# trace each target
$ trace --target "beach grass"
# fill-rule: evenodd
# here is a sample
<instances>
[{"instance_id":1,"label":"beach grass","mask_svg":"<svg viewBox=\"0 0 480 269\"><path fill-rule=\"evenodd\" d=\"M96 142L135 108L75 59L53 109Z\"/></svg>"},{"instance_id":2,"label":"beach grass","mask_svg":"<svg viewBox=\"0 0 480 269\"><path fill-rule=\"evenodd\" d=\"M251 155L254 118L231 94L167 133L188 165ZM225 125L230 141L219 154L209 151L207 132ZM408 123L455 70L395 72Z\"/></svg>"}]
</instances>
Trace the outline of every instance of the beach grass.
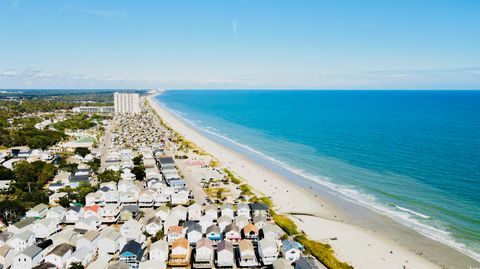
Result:
<instances>
[{"instance_id":1,"label":"beach grass","mask_svg":"<svg viewBox=\"0 0 480 269\"><path fill-rule=\"evenodd\" d=\"M316 258L325 265L328 269L352 269L354 267L344 262L339 261L334 255L334 252L329 244L324 244L320 242L308 239L304 234L295 236L295 240L301 243L304 247L307 254L310 254Z\"/></svg>"}]
</instances>

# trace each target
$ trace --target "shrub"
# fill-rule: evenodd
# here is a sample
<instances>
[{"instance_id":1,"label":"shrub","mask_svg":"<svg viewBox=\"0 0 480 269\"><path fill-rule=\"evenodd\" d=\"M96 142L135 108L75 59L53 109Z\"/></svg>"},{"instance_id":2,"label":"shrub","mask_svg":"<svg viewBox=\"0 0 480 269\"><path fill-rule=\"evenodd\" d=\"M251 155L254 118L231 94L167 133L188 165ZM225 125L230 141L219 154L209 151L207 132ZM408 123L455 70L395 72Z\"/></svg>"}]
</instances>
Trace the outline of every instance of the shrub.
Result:
<instances>
[{"instance_id":1,"label":"shrub","mask_svg":"<svg viewBox=\"0 0 480 269\"><path fill-rule=\"evenodd\" d=\"M353 269L353 267L345 262L341 262L334 256L334 252L329 244L325 244L315 241L309 239L303 235L299 235L295 237L295 240L299 242L304 246L306 251L315 257L327 267L331 269Z\"/></svg>"}]
</instances>

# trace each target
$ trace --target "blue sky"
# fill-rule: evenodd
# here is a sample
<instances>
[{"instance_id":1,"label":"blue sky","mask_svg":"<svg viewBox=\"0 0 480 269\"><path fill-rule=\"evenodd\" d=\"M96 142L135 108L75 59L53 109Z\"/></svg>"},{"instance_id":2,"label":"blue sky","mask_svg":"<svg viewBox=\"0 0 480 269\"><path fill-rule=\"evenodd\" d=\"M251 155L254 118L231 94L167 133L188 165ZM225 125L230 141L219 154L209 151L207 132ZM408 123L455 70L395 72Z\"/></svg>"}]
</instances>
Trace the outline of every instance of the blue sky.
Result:
<instances>
[{"instance_id":1,"label":"blue sky","mask_svg":"<svg viewBox=\"0 0 480 269\"><path fill-rule=\"evenodd\" d=\"M290 1L275 0L159 1L10 1L0 0L0 88L307 88L330 89L480 89L480 1L405 0L391 1L294 0Z\"/></svg>"}]
</instances>

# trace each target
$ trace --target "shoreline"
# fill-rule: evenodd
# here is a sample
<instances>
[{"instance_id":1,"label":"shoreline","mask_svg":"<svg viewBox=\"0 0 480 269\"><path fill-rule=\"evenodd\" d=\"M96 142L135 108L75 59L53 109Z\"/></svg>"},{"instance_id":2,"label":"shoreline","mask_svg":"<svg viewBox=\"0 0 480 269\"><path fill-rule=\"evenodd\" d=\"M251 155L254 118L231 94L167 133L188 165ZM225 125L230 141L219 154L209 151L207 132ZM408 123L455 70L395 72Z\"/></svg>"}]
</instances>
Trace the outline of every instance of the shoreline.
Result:
<instances>
[{"instance_id":1,"label":"shoreline","mask_svg":"<svg viewBox=\"0 0 480 269\"><path fill-rule=\"evenodd\" d=\"M223 166L228 168L239 176L257 191L271 198L275 205L275 209L281 213L288 214L296 222L297 226L311 238L331 245L337 257L357 268L414 268L467 268L479 265L476 261L454 249L424 236L413 230L387 217L374 212L367 208L342 199L335 194L295 184L286 177L263 166L227 146L217 142L191 127L181 119L160 105L155 99L156 93L147 97L151 105L168 125L221 162ZM371 224L373 217L376 224Z\"/></svg>"}]
</instances>

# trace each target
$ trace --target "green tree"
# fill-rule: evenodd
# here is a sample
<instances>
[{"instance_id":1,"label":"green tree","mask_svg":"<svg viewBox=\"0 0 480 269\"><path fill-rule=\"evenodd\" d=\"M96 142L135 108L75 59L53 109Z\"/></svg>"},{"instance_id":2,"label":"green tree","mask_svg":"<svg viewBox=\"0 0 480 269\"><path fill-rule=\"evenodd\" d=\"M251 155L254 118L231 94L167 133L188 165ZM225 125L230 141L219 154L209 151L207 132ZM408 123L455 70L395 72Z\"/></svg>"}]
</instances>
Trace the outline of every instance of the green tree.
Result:
<instances>
[{"instance_id":1,"label":"green tree","mask_svg":"<svg viewBox=\"0 0 480 269\"><path fill-rule=\"evenodd\" d=\"M146 176L145 171L145 167L142 165L135 165L131 172L134 174L137 180L142 181L145 177Z\"/></svg>"},{"instance_id":2,"label":"green tree","mask_svg":"<svg viewBox=\"0 0 480 269\"><path fill-rule=\"evenodd\" d=\"M0 166L0 180L14 180L15 178L15 174L12 170L7 168L3 166Z\"/></svg>"},{"instance_id":3,"label":"green tree","mask_svg":"<svg viewBox=\"0 0 480 269\"><path fill-rule=\"evenodd\" d=\"M16 222L20 220L21 217L25 214L26 210L18 201L10 200L3 200L5 201L0 201L0 216L1 220L5 223L11 224Z\"/></svg>"},{"instance_id":4,"label":"green tree","mask_svg":"<svg viewBox=\"0 0 480 269\"><path fill-rule=\"evenodd\" d=\"M83 157L84 157L91 152L88 148L84 147L77 147L76 149L75 147L74 153Z\"/></svg>"},{"instance_id":5,"label":"green tree","mask_svg":"<svg viewBox=\"0 0 480 269\"><path fill-rule=\"evenodd\" d=\"M68 268L69 269L83 269L85 268L82 264L81 262L73 262L73 264L72 262Z\"/></svg>"},{"instance_id":6,"label":"green tree","mask_svg":"<svg viewBox=\"0 0 480 269\"><path fill-rule=\"evenodd\" d=\"M98 158L94 158L93 160L87 163L93 172L97 173L99 169L101 164L101 160Z\"/></svg>"},{"instance_id":7,"label":"green tree","mask_svg":"<svg viewBox=\"0 0 480 269\"><path fill-rule=\"evenodd\" d=\"M98 176L98 180L99 178L100 182L105 182L112 181L116 182L120 181L121 177L120 172L118 171L109 170L105 170L105 171L101 173Z\"/></svg>"},{"instance_id":8,"label":"green tree","mask_svg":"<svg viewBox=\"0 0 480 269\"><path fill-rule=\"evenodd\" d=\"M138 155L140 156L136 156L133 160L134 165L139 165L143 164L143 155Z\"/></svg>"}]
</instances>

